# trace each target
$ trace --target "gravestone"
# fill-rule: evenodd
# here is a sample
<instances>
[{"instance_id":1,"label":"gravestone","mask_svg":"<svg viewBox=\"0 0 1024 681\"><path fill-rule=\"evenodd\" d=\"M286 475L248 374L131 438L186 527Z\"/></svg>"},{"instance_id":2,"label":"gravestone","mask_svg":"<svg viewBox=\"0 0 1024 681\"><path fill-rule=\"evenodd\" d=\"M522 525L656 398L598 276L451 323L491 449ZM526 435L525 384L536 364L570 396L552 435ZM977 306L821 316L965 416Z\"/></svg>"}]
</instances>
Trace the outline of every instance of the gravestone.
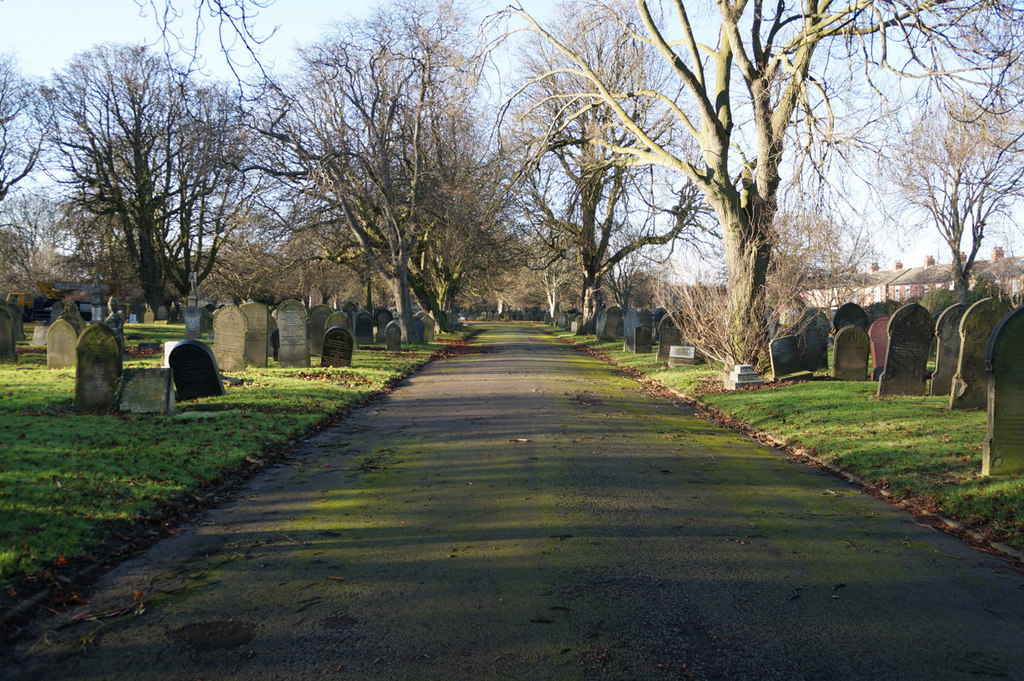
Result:
<instances>
[{"instance_id":1,"label":"gravestone","mask_svg":"<svg viewBox=\"0 0 1024 681\"><path fill-rule=\"evenodd\" d=\"M674 368L697 365L699 357L695 346L688 344L685 340L681 339L677 345L668 346L668 352L667 367Z\"/></svg>"},{"instance_id":2,"label":"gravestone","mask_svg":"<svg viewBox=\"0 0 1024 681\"><path fill-rule=\"evenodd\" d=\"M33 336L30 344L36 346L45 346L47 337L48 329L49 328L47 324L38 321L34 326L33 331Z\"/></svg>"},{"instance_id":3,"label":"gravestone","mask_svg":"<svg viewBox=\"0 0 1024 681\"><path fill-rule=\"evenodd\" d=\"M113 330L101 322L88 326L78 338L76 350L77 358L74 405L76 410L86 412L108 411L114 408L117 389L122 371L122 349Z\"/></svg>"},{"instance_id":4,"label":"gravestone","mask_svg":"<svg viewBox=\"0 0 1024 681\"><path fill-rule=\"evenodd\" d=\"M852 302L848 302L838 308L833 317L831 330L833 334L837 332L847 325L853 325L858 326L865 330L869 329L869 318L865 310L857 304Z\"/></svg>"},{"instance_id":5,"label":"gravestone","mask_svg":"<svg viewBox=\"0 0 1024 681\"><path fill-rule=\"evenodd\" d=\"M168 321L169 317L169 312L167 306L162 303L157 309L155 313L155 321Z\"/></svg>"},{"instance_id":6,"label":"gravestone","mask_svg":"<svg viewBox=\"0 0 1024 681\"><path fill-rule=\"evenodd\" d=\"M168 324L183 324L183 316L182 309L178 303L174 303L170 309L168 315Z\"/></svg>"},{"instance_id":7,"label":"gravestone","mask_svg":"<svg viewBox=\"0 0 1024 681\"><path fill-rule=\"evenodd\" d=\"M573 333L580 333L584 325L584 319L583 315L577 315L573 320L570 326L570 331Z\"/></svg>"},{"instance_id":8,"label":"gravestone","mask_svg":"<svg viewBox=\"0 0 1024 681\"><path fill-rule=\"evenodd\" d=\"M960 321L959 332L961 343L956 372L952 380L949 409L983 409L987 407L988 395L988 374L985 364L985 353L993 331L1008 310L1002 302L992 298L986 298L968 307Z\"/></svg>"},{"instance_id":9,"label":"gravestone","mask_svg":"<svg viewBox=\"0 0 1024 681\"><path fill-rule=\"evenodd\" d=\"M172 380L172 370L168 368L131 368L123 370L116 400L116 407L120 412L141 413L173 414L175 404Z\"/></svg>"},{"instance_id":10,"label":"gravestone","mask_svg":"<svg viewBox=\"0 0 1024 681\"><path fill-rule=\"evenodd\" d=\"M186 340L174 343L167 354L166 363L173 372L176 397L178 401L214 396L224 395L225 391L214 354L205 343L195 340Z\"/></svg>"},{"instance_id":11,"label":"gravestone","mask_svg":"<svg viewBox=\"0 0 1024 681\"><path fill-rule=\"evenodd\" d=\"M244 346L244 356L246 363L256 367L267 367L268 347L269 343L268 336L268 330L270 322L269 309L265 304L258 302L246 302L239 306L246 319L246 328Z\"/></svg>"},{"instance_id":12,"label":"gravestone","mask_svg":"<svg viewBox=\"0 0 1024 681\"><path fill-rule=\"evenodd\" d=\"M568 324L568 320L566 312L558 312L556 324L559 328L567 328Z\"/></svg>"},{"instance_id":13,"label":"gravestone","mask_svg":"<svg viewBox=\"0 0 1024 681\"><path fill-rule=\"evenodd\" d=\"M218 366L223 371L242 371L245 367L245 357L247 326L247 318L240 308L232 304L223 306L214 313L214 352Z\"/></svg>"},{"instance_id":14,"label":"gravestone","mask_svg":"<svg viewBox=\"0 0 1024 681\"><path fill-rule=\"evenodd\" d=\"M212 304L200 308L200 330L201 334L206 334L211 332L213 328L213 313L216 309Z\"/></svg>"},{"instance_id":15,"label":"gravestone","mask_svg":"<svg viewBox=\"0 0 1024 681\"><path fill-rule=\"evenodd\" d=\"M828 339L831 328L830 323L826 316L815 308L810 308L804 312L800 322L799 346L802 370L813 372L828 368Z\"/></svg>"},{"instance_id":16,"label":"gravestone","mask_svg":"<svg viewBox=\"0 0 1024 681\"><path fill-rule=\"evenodd\" d=\"M614 341L621 337L622 314L620 308L616 306L611 306L602 313L604 320L598 339L604 341Z\"/></svg>"},{"instance_id":17,"label":"gravestone","mask_svg":"<svg viewBox=\"0 0 1024 681\"><path fill-rule=\"evenodd\" d=\"M931 383L931 396L942 396L950 394L952 380L956 372L959 359L960 345L960 335L959 330L960 322L967 308L966 304L955 304L942 311L936 322L935 334L936 340L936 351L935 366Z\"/></svg>"},{"instance_id":18,"label":"gravestone","mask_svg":"<svg viewBox=\"0 0 1024 681\"><path fill-rule=\"evenodd\" d=\"M8 305L2 304L0 307L0 361L7 362L16 362L17 360L14 331L14 321Z\"/></svg>"},{"instance_id":19,"label":"gravestone","mask_svg":"<svg viewBox=\"0 0 1024 681\"><path fill-rule=\"evenodd\" d=\"M325 320L324 327L324 334L329 329L336 326L340 326L345 328L352 332L351 324L348 316L343 312L335 311Z\"/></svg>"},{"instance_id":20,"label":"gravestone","mask_svg":"<svg viewBox=\"0 0 1024 681\"><path fill-rule=\"evenodd\" d=\"M306 336L307 324L305 307L299 302L295 300L287 300L278 305L276 319L278 330L278 359L280 366L290 368L310 367L310 351Z\"/></svg>"},{"instance_id":21,"label":"gravestone","mask_svg":"<svg viewBox=\"0 0 1024 681\"><path fill-rule=\"evenodd\" d=\"M595 334L599 340L600 340L604 333L604 330L607 319L607 311L602 311L598 316L595 323Z\"/></svg>"},{"instance_id":22,"label":"gravestone","mask_svg":"<svg viewBox=\"0 0 1024 681\"><path fill-rule=\"evenodd\" d=\"M834 342L833 365L831 375L834 379L846 381L864 381L868 379L868 370L870 350L870 340L867 334L860 326L849 325L839 330L835 337Z\"/></svg>"},{"instance_id":23,"label":"gravestone","mask_svg":"<svg viewBox=\"0 0 1024 681\"><path fill-rule=\"evenodd\" d=\"M77 350L78 332L72 324L65 319L58 319L49 326L46 340L47 352L47 369L54 369L75 366L77 362Z\"/></svg>"},{"instance_id":24,"label":"gravestone","mask_svg":"<svg viewBox=\"0 0 1024 681\"><path fill-rule=\"evenodd\" d=\"M401 336L402 338L401 327L397 321L392 320L386 325L384 340L386 349L390 351L396 351L401 350Z\"/></svg>"},{"instance_id":25,"label":"gravestone","mask_svg":"<svg viewBox=\"0 0 1024 681\"><path fill-rule=\"evenodd\" d=\"M355 341L349 330L343 326L332 326L325 331L321 359L321 367L347 367L351 365Z\"/></svg>"},{"instance_id":26,"label":"gravestone","mask_svg":"<svg viewBox=\"0 0 1024 681\"><path fill-rule=\"evenodd\" d=\"M651 325L654 339L656 342L660 340L660 328L661 322L666 315L668 314L666 309L662 307L657 307L652 313Z\"/></svg>"},{"instance_id":27,"label":"gravestone","mask_svg":"<svg viewBox=\"0 0 1024 681\"><path fill-rule=\"evenodd\" d=\"M682 345L682 334L669 314L664 314L660 320L658 330L659 343L658 348L657 361L661 363L668 363L670 355L670 348L674 346L678 346Z\"/></svg>"},{"instance_id":28,"label":"gravestone","mask_svg":"<svg viewBox=\"0 0 1024 681\"><path fill-rule=\"evenodd\" d=\"M425 323L421 317L413 317L412 321L412 325L409 331L409 342L421 345L424 343Z\"/></svg>"},{"instance_id":29,"label":"gravestone","mask_svg":"<svg viewBox=\"0 0 1024 681\"><path fill-rule=\"evenodd\" d=\"M788 380L802 380L812 377L812 372L805 370L802 365L798 336L791 335L778 338L771 341L769 351L773 381Z\"/></svg>"},{"instance_id":30,"label":"gravestone","mask_svg":"<svg viewBox=\"0 0 1024 681\"><path fill-rule=\"evenodd\" d=\"M373 327L373 318L367 311L360 311L356 313L354 322L355 332L355 341L360 346L370 345L374 342Z\"/></svg>"},{"instance_id":31,"label":"gravestone","mask_svg":"<svg viewBox=\"0 0 1024 681\"><path fill-rule=\"evenodd\" d=\"M982 475L1007 475L1024 473L1024 365L1021 350L1024 345L1024 307L1018 307L999 322L990 337L985 354L988 377L987 393L988 403L987 435L983 443L982 462Z\"/></svg>"},{"instance_id":32,"label":"gravestone","mask_svg":"<svg viewBox=\"0 0 1024 681\"><path fill-rule=\"evenodd\" d=\"M148 303L147 303L144 309L143 316L143 324L153 324L155 320L155 315Z\"/></svg>"},{"instance_id":33,"label":"gravestone","mask_svg":"<svg viewBox=\"0 0 1024 681\"><path fill-rule=\"evenodd\" d=\"M319 304L309 310L306 321L307 325L307 340L310 355L317 356L322 355L323 336L326 329L326 323L329 317L334 314L334 310L330 306L323 304Z\"/></svg>"},{"instance_id":34,"label":"gravestone","mask_svg":"<svg viewBox=\"0 0 1024 681\"><path fill-rule=\"evenodd\" d=\"M385 331L387 326L394 318L391 312L386 309L379 309L374 313L374 317L377 331L376 332L376 342L381 343L385 342Z\"/></svg>"},{"instance_id":35,"label":"gravestone","mask_svg":"<svg viewBox=\"0 0 1024 681\"><path fill-rule=\"evenodd\" d=\"M626 352L635 352L635 330L639 324L639 319L636 309L628 308L622 313L623 337L623 350Z\"/></svg>"},{"instance_id":36,"label":"gravestone","mask_svg":"<svg viewBox=\"0 0 1024 681\"><path fill-rule=\"evenodd\" d=\"M926 369L929 357L930 344L934 333L934 322L927 309L916 303L910 303L898 309L890 318L887 329L888 339L884 368L880 377L877 392L878 396L893 396L904 395L911 396L924 395L926 391Z\"/></svg>"},{"instance_id":37,"label":"gravestone","mask_svg":"<svg viewBox=\"0 0 1024 681\"><path fill-rule=\"evenodd\" d=\"M24 310L20 304L11 302L6 305L12 320L12 331L14 342L25 341L26 337L24 332L23 317Z\"/></svg>"},{"instance_id":38,"label":"gravestone","mask_svg":"<svg viewBox=\"0 0 1024 681\"><path fill-rule=\"evenodd\" d=\"M62 317L64 308L64 301L57 301L52 304L49 322L51 324Z\"/></svg>"},{"instance_id":39,"label":"gravestone","mask_svg":"<svg viewBox=\"0 0 1024 681\"><path fill-rule=\"evenodd\" d=\"M647 327L651 332L653 339L654 332L653 319L653 315L650 310L646 308L637 312L638 320L638 325Z\"/></svg>"},{"instance_id":40,"label":"gravestone","mask_svg":"<svg viewBox=\"0 0 1024 681\"><path fill-rule=\"evenodd\" d=\"M186 340L193 340L201 338L203 333L203 309L195 305L187 305L183 311L183 316L185 328L185 332L184 336Z\"/></svg>"},{"instance_id":41,"label":"gravestone","mask_svg":"<svg viewBox=\"0 0 1024 681\"><path fill-rule=\"evenodd\" d=\"M436 323L433 318L428 315L421 317L423 325L423 343L427 344L435 342Z\"/></svg>"},{"instance_id":42,"label":"gravestone","mask_svg":"<svg viewBox=\"0 0 1024 681\"><path fill-rule=\"evenodd\" d=\"M652 352L653 348L653 341L650 327L645 325L638 325L634 330L634 352L637 354L648 354Z\"/></svg>"},{"instance_id":43,"label":"gravestone","mask_svg":"<svg viewBox=\"0 0 1024 681\"><path fill-rule=\"evenodd\" d=\"M888 344L888 328L889 316L883 316L872 323L868 330L868 334L871 345L872 369L872 380L878 380L884 370L885 360Z\"/></svg>"},{"instance_id":44,"label":"gravestone","mask_svg":"<svg viewBox=\"0 0 1024 681\"><path fill-rule=\"evenodd\" d=\"M60 318L66 320L74 326L79 335L84 331L86 324L76 303L72 302L67 302L63 305Z\"/></svg>"},{"instance_id":45,"label":"gravestone","mask_svg":"<svg viewBox=\"0 0 1024 681\"><path fill-rule=\"evenodd\" d=\"M735 365L733 370L723 379L723 387L727 390L735 390L739 388L763 385L764 381L760 377L751 365Z\"/></svg>"}]
</instances>

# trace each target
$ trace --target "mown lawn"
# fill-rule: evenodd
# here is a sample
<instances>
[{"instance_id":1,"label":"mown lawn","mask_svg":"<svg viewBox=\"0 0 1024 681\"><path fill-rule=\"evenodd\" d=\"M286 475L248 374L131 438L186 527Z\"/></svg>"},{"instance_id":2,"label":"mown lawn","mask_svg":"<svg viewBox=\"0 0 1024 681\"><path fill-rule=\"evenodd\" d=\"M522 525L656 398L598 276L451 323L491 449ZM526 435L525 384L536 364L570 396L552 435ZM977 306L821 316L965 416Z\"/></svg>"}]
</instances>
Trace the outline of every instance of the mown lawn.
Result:
<instances>
[{"instance_id":1,"label":"mown lawn","mask_svg":"<svg viewBox=\"0 0 1024 681\"><path fill-rule=\"evenodd\" d=\"M987 424L985 411L950 411L947 397L876 397L877 383L832 381L823 372L810 381L767 386L757 389L722 393L720 378L724 368L706 365L669 369L655 361L655 355L636 355L622 351L622 343L599 342L592 336L583 337L546 327L561 338L604 355L613 362L640 373L750 429L770 434L773 439L851 474L887 494L898 503L951 518L997 542L1024 550L1024 476L981 477L982 442L986 434Z\"/></svg>"},{"instance_id":2,"label":"mown lawn","mask_svg":"<svg viewBox=\"0 0 1024 681\"><path fill-rule=\"evenodd\" d=\"M412 346L401 352L386 352L382 348L356 350L351 368L250 369L230 374L244 383L229 387L225 396L179 403L176 415L78 414L72 409L75 369L47 370L45 349L18 343L19 363L0 364L0 585L8 587L20 577L91 556L108 538L160 513L162 509L202 494L202 490L248 465L255 465L340 412L406 375L463 335L451 334L428 346ZM132 358L125 361L125 368L160 366L163 351L138 352L138 343L182 339L185 327L170 325L132 325L125 330Z\"/></svg>"}]
</instances>

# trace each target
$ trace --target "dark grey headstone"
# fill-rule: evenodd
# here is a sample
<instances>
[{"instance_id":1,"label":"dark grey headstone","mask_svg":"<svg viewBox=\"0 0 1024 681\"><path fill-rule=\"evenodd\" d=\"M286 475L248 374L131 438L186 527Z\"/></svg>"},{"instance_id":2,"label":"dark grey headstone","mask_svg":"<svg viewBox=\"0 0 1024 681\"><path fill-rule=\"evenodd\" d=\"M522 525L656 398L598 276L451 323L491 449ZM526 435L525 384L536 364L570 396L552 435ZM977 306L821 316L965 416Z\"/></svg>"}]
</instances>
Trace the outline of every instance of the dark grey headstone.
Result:
<instances>
[{"instance_id":1,"label":"dark grey headstone","mask_svg":"<svg viewBox=\"0 0 1024 681\"><path fill-rule=\"evenodd\" d=\"M926 391L926 370L931 342L934 332L934 322L927 309L916 303L910 303L898 309L891 317L888 324L888 344L883 371L879 379L877 395L882 396L893 396L904 395L911 396L924 395Z\"/></svg>"},{"instance_id":2,"label":"dark grey headstone","mask_svg":"<svg viewBox=\"0 0 1024 681\"><path fill-rule=\"evenodd\" d=\"M954 409L985 409L988 401L988 374L985 364L985 354L992 332L1008 310L1002 302L992 298L986 298L968 307L960 321L959 331L961 344L956 373L952 379L949 408Z\"/></svg>"},{"instance_id":3,"label":"dark grey headstone","mask_svg":"<svg viewBox=\"0 0 1024 681\"><path fill-rule=\"evenodd\" d=\"M355 339L358 345L363 346L369 345L374 342L373 327L373 318L367 311L359 311L355 316L354 324L355 328Z\"/></svg>"},{"instance_id":4,"label":"dark grey headstone","mask_svg":"<svg viewBox=\"0 0 1024 681\"><path fill-rule=\"evenodd\" d=\"M88 326L77 339L77 360L75 390L75 409L79 411L95 412L111 410L115 405L115 398L122 370L122 348L113 330L100 322Z\"/></svg>"},{"instance_id":5,"label":"dark grey headstone","mask_svg":"<svg viewBox=\"0 0 1024 681\"><path fill-rule=\"evenodd\" d=\"M65 303L62 301L57 301L52 304L49 322L51 324L62 317Z\"/></svg>"},{"instance_id":6,"label":"dark grey headstone","mask_svg":"<svg viewBox=\"0 0 1024 681\"><path fill-rule=\"evenodd\" d=\"M831 375L834 379L848 381L864 381L868 379L868 369L870 349L870 340L867 334L860 326L849 325L838 331L834 341L833 365Z\"/></svg>"},{"instance_id":7,"label":"dark grey headstone","mask_svg":"<svg viewBox=\"0 0 1024 681\"><path fill-rule=\"evenodd\" d=\"M660 320L658 333L659 339L657 361L661 363L668 363L670 354L670 348L673 346L680 346L682 343L682 334L669 314L664 314Z\"/></svg>"},{"instance_id":8,"label":"dark grey headstone","mask_svg":"<svg viewBox=\"0 0 1024 681\"><path fill-rule=\"evenodd\" d=\"M234 305L226 305L214 312L214 351L218 366L221 370L231 372L244 370L245 366L246 335L248 322L245 313L238 307Z\"/></svg>"},{"instance_id":9,"label":"dark grey headstone","mask_svg":"<svg viewBox=\"0 0 1024 681\"><path fill-rule=\"evenodd\" d=\"M395 351L401 350L401 346L402 334L400 325L397 321L392 320L385 327L384 339L386 350Z\"/></svg>"},{"instance_id":10,"label":"dark grey headstone","mask_svg":"<svg viewBox=\"0 0 1024 681\"><path fill-rule=\"evenodd\" d=\"M22 307L19 303L9 302L7 308L11 317L13 338L15 342L26 341L23 322L24 320L23 316L24 312Z\"/></svg>"},{"instance_id":11,"label":"dark grey headstone","mask_svg":"<svg viewBox=\"0 0 1024 681\"><path fill-rule=\"evenodd\" d=\"M423 319L420 317L413 317L411 330L409 330L410 342L416 344L421 345L425 342L424 339L425 325Z\"/></svg>"},{"instance_id":12,"label":"dark grey headstone","mask_svg":"<svg viewBox=\"0 0 1024 681\"><path fill-rule=\"evenodd\" d=\"M667 315L667 310L662 307L657 307L652 313L652 318L651 323L654 340L659 342L660 334L660 327L662 319Z\"/></svg>"},{"instance_id":13,"label":"dark grey headstone","mask_svg":"<svg viewBox=\"0 0 1024 681\"><path fill-rule=\"evenodd\" d=\"M832 321L832 332L833 334L847 325L853 325L858 326L865 330L869 329L869 318L865 310L856 303L848 302L837 309Z\"/></svg>"},{"instance_id":14,"label":"dark grey headstone","mask_svg":"<svg viewBox=\"0 0 1024 681\"><path fill-rule=\"evenodd\" d=\"M436 324L433 318L429 315L426 315L421 318L423 325L423 342L426 344L433 343L435 339Z\"/></svg>"},{"instance_id":15,"label":"dark grey headstone","mask_svg":"<svg viewBox=\"0 0 1024 681\"><path fill-rule=\"evenodd\" d=\"M889 316L883 316L872 323L868 330L868 334L871 345L872 369L872 380L877 380L880 378L885 366L885 358L888 346L888 328Z\"/></svg>"},{"instance_id":16,"label":"dark grey headstone","mask_svg":"<svg viewBox=\"0 0 1024 681\"><path fill-rule=\"evenodd\" d=\"M595 334L599 340L602 338L607 320L607 311L602 311L598 316L595 323Z\"/></svg>"},{"instance_id":17,"label":"dark grey headstone","mask_svg":"<svg viewBox=\"0 0 1024 681\"><path fill-rule=\"evenodd\" d=\"M987 388L988 408L987 435L983 443L982 464L982 475L1007 475L1024 473L1024 360L1024 307L1019 307L1004 317L997 325L990 337L985 353L989 379Z\"/></svg>"},{"instance_id":18,"label":"dark grey headstone","mask_svg":"<svg viewBox=\"0 0 1024 681\"><path fill-rule=\"evenodd\" d=\"M16 362L17 360L14 331L14 322L13 317L7 304L0 304L0 361L5 362Z\"/></svg>"},{"instance_id":19,"label":"dark grey headstone","mask_svg":"<svg viewBox=\"0 0 1024 681\"><path fill-rule=\"evenodd\" d=\"M335 326L327 329L324 335L321 362L321 367L347 367L351 365L355 341L352 335L345 326Z\"/></svg>"},{"instance_id":20,"label":"dark grey headstone","mask_svg":"<svg viewBox=\"0 0 1024 681\"><path fill-rule=\"evenodd\" d=\"M830 323L826 316L812 307L801 317L800 326L799 343L802 368L806 371L814 372L828 368L828 339L831 328Z\"/></svg>"},{"instance_id":21,"label":"dark grey headstone","mask_svg":"<svg viewBox=\"0 0 1024 681\"><path fill-rule=\"evenodd\" d=\"M961 340L959 330L961 320L967 308L966 304L955 304L942 311L937 319L935 332L936 340L936 359L931 384L931 396L942 396L950 394L952 380L956 372L959 358Z\"/></svg>"},{"instance_id":22,"label":"dark grey headstone","mask_svg":"<svg viewBox=\"0 0 1024 681\"><path fill-rule=\"evenodd\" d=\"M326 329L326 325L327 319L335 312L329 305L321 304L313 307L307 314L307 340L310 355L316 356L320 356L322 352L323 336Z\"/></svg>"},{"instance_id":23,"label":"dark grey headstone","mask_svg":"<svg viewBox=\"0 0 1024 681\"><path fill-rule=\"evenodd\" d=\"M47 336L47 369L54 369L75 366L77 362L77 352L78 332L74 326L65 319L59 318L49 326Z\"/></svg>"},{"instance_id":24,"label":"dark grey headstone","mask_svg":"<svg viewBox=\"0 0 1024 681\"><path fill-rule=\"evenodd\" d=\"M167 364L172 369L177 401L186 400L226 394L225 392L214 354L206 344L195 340L184 340L173 345L167 356Z\"/></svg>"},{"instance_id":25,"label":"dark grey headstone","mask_svg":"<svg viewBox=\"0 0 1024 681\"><path fill-rule=\"evenodd\" d=\"M282 367L295 368L310 367L310 354L306 334L307 330L306 311L302 303L294 300L288 300L281 303L277 309L276 320L278 328L278 361Z\"/></svg>"},{"instance_id":26,"label":"dark grey headstone","mask_svg":"<svg viewBox=\"0 0 1024 681\"><path fill-rule=\"evenodd\" d=\"M245 360L248 364L258 367L267 367L268 347L269 342L268 331L270 320L269 309L265 304L257 302L246 302L239 306L246 319L245 347L244 352Z\"/></svg>"},{"instance_id":27,"label":"dark grey headstone","mask_svg":"<svg viewBox=\"0 0 1024 681\"><path fill-rule=\"evenodd\" d=\"M634 330L634 352L637 354L648 354L652 352L653 348L653 343L652 334L649 326L643 325L638 325Z\"/></svg>"},{"instance_id":28,"label":"dark grey headstone","mask_svg":"<svg viewBox=\"0 0 1024 681\"><path fill-rule=\"evenodd\" d=\"M639 324L639 319L636 309L628 308L622 313L623 337L623 350L626 352L635 352L635 330Z\"/></svg>"},{"instance_id":29,"label":"dark grey headstone","mask_svg":"<svg viewBox=\"0 0 1024 681\"><path fill-rule=\"evenodd\" d=\"M377 331L376 334L376 342L381 343L385 342L385 331L388 324L395 318L390 311L386 309L379 309L374 313L374 317Z\"/></svg>"},{"instance_id":30,"label":"dark grey headstone","mask_svg":"<svg viewBox=\"0 0 1024 681\"><path fill-rule=\"evenodd\" d=\"M167 321L169 317L169 311L166 305L161 304L157 309L155 313L155 321Z\"/></svg>"},{"instance_id":31,"label":"dark grey headstone","mask_svg":"<svg viewBox=\"0 0 1024 681\"><path fill-rule=\"evenodd\" d=\"M604 323L602 326L601 332L598 338L603 341L614 341L622 337L622 313L619 307L613 306L606 309L602 314L604 318Z\"/></svg>"},{"instance_id":32,"label":"dark grey headstone","mask_svg":"<svg viewBox=\"0 0 1024 681\"><path fill-rule=\"evenodd\" d=\"M339 311L335 311L325 320L324 327L324 334L329 329L336 326L341 326L352 332L352 328L350 318L345 312Z\"/></svg>"},{"instance_id":33,"label":"dark grey headstone","mask_svg":"<svg viewBox=\"0 0 1024 681\"><path fill-rule=\"evenodd\" d=\"M799 338L795 336L784 336L772 340L769 347L769 351L773 380L797 380L809 378L812 373L803 369L799 345Z\"/></svg>"},{"instance_id":34,"label":"dark grey headstone","mask_svg":"<svg viewBox=\"0 0 1024 681\"><path fill-rule=\"evenodd\" d=\"M175 405L172 378L172 370L168 368L130 368L123 371L117 396L117 409L124 412L141 413L173 414Z\"/></svg>"}]
</instances>

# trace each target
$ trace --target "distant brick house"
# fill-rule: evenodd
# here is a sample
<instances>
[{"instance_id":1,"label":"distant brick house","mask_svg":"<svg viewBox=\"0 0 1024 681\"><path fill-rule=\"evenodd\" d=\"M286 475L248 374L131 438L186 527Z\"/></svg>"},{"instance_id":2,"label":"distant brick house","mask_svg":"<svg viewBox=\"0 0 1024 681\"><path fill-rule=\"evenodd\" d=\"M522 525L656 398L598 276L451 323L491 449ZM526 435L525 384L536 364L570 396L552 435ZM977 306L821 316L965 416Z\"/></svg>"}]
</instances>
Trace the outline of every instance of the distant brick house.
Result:
<instances>
[{"instance_id":1,"label":"distant brick house","mask_svg":"<svg viewBox=\"0 0 1024 681\"><path fill-rule=\"evenodd\" d=\"M801 295L808 305L823 308L834 308L846 302L853 302L865 306L890 300L900 302L920 298L937 289L953 290L952 264L936 264L934 256L928 256L921 267L905 268L902 262L896 261L891 270L882 271L876 262L872 264L869 272L856 274L842 287L832 286L808 289ZM990 259L975 261L970 284L972 288L979 280L984 280L1001 291L1003 295L1020 304L1024 286L1024 258L1006 257L1002 248L992 248Z\"/></svg>"}]
</instances>

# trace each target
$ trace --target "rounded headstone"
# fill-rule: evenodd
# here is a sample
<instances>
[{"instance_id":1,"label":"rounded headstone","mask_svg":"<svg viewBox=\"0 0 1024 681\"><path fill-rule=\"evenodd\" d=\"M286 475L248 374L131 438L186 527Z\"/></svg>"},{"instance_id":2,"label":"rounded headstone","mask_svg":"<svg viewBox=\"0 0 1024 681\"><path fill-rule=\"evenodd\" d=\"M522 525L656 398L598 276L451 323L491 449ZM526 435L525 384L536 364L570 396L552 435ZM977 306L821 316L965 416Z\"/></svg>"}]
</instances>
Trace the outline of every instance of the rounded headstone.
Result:
<instances>
[{"instance_id":1,"label":"rounded headstone","mask_svg":"<svg viewBox=\"0 0 1024 681\"><path fill-rule=\"evenodd\" d=\"M118 385L122 370L122 349L114 331L104 324L99 323L89 325L78 338L76 349L77 357L75 392L75 408L79 411L108 411L114 407Z\"/></svg>"}]
</instances>

